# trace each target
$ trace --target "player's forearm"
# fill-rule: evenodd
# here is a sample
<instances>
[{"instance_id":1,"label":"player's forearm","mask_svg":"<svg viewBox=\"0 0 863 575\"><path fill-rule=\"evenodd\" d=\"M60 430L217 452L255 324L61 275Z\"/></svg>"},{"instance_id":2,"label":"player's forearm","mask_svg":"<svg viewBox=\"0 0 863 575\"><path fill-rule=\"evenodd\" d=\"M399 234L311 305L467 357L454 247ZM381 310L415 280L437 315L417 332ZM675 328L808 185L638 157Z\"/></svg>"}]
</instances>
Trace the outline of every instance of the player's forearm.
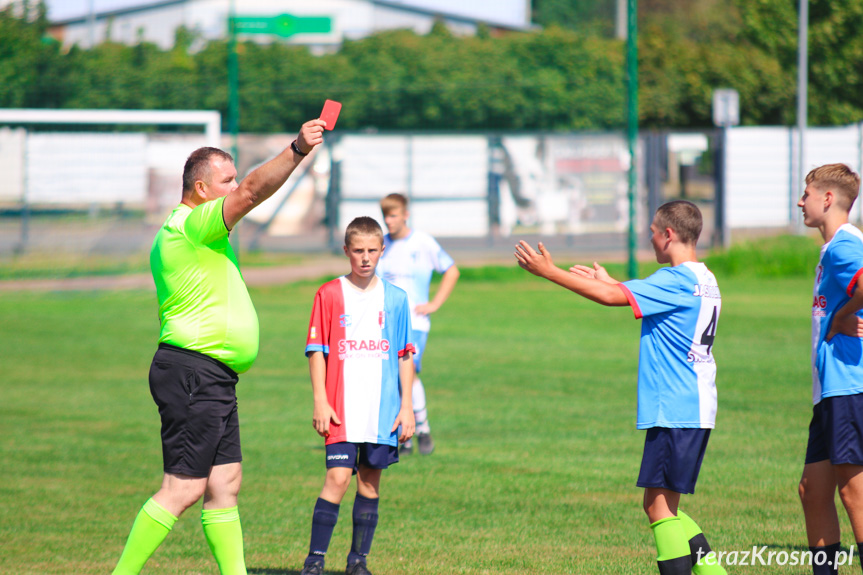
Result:
<instances>
[{"instance_id":1,"label":"player's forearm","mask_svg":"<svg viewBox=\"0 0 863 575\"><path fill-rule=\"evenodd\" d=\"M401 408L412 410L412 394L413 382L415 374L415 370L411 352L399 358L399 375L401 386Z\"/></svg>"},{"instance_id":2,"label":"player's forearm","mask_svg":"<svg viewBox=\"0 0 863 575\"><path fill-rule=\"evenodd\" d=\"M438 309L445 303L451 294L460 276L460 272L454 263L450 268L445 271L441 279L441 282L435 295L431 303Z\"/></svg>"},{"instance_id":3,"label":"player's forearm","mask_svg":"<svg viewBox=\"0 0 863 575\"><path fill-rule=\"evenodd\" d=\"M836 322L844 320L856 315L859 311L863 310L863 290L858 285L857 288L849 301L838 310L837 311L834 320Z\"/></svg>"},{"instance_id":4,"label":"player's forearm","mask_svg":"<svg viewBox=\"0 0 863 575\"><path fill-rule=\"evenodd\" d=\"M251 210L271 196L281 187L307 154L316 146L323 142L323 131L324 121L317 119L304 123L297 136L295 143L302 154L299 154L290 146L273 159L256 169L246 177L237 189L226 197L223 207L223 215L226 226L230 229Z\"/></svg>"},{"instance_id":5,"label":"player's forearm","mask_svg":"<svg viewBox=\"0 0 863 575\"><path fill-rule=\"evenodd\" d=\"M228 196L225 201L225 222L228 228L233 228L234 225L254 208L273 195L286 181L303 159L289 148L287 148L274 158L249 174L235 191Z\"/></svg>"},{"instance_id":6,"label":"player's forearm","mask_svg":"<svg viewBox=\"0 0 863 575\"><path fill-rule=\"evenodd\" d=\"M544 277L549 280L581 296L606 306L624 306L629 304L624 293L617 285L600 280L577 275L555 267Z\"/></svg>"},{"instance_id":7,"label":"player's forearm","mask_svg":"<svg viewBox=\"0 0 863 575\"><path fill-rule=\"evenodd\" d=\"M323 353L318 351L312 353L309 357L310 376L312 385L314 402L316 403L328 401L326 391L326 360Z\"/></svg>"}]
</instances>

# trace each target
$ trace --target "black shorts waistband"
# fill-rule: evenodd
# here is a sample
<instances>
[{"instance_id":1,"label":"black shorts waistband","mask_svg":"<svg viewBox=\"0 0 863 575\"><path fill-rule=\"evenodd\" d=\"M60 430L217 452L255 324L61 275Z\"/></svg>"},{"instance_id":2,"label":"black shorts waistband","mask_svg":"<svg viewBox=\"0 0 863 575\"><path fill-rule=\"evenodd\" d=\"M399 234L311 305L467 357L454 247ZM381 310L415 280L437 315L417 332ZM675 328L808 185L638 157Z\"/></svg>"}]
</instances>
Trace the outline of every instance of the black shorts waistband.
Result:
<instances>
[{"instance_id":1,"label":"black shorts waistband","mask_svg":"<svg viewBox=\"0 0 863 575\"><path fill-rule=\"evenodd\" d=\"M237 379L238 375L235 371L222 362L205 354L195 351L165 343L158 343L158 349L160 350L171 351L181 353L189 356L195 358L213 363L233 378Z\"/></svg>"}]
</instances>

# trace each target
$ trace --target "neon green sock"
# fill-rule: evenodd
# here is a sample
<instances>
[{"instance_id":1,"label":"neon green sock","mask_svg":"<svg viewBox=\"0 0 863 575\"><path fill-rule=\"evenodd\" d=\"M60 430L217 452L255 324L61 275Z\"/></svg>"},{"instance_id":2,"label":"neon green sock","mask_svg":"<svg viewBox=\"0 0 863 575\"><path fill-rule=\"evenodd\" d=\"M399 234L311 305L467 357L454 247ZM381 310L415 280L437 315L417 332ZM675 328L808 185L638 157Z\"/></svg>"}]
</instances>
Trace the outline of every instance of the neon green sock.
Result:
<instances>
[{"instance_id":1,"label":"neon green sock","mask_svg":"<svg viewBox=\"0 0 863 575\"><path fill-rule=\"evenodd\" d=\"M237 506L231 508L210 510L204 509L201 516L204 533L210 548L216 560L222 575L247 575L244 559L242 530Z\"/></svg>"},{"instance_id":2,"label":"neon green sock","mask_svg":"<svg viewBox=\"0 0 863 575\"><path fill-rule=\"evenodd\" d=\"M710 559L706 555L711 549L699 526L685 513L678 508L678 517L681 521L687 539L690 543L690 550L692 554L693 566L692 570L695 575L727 575L726 571L716 559L714 554ZM699 549L701 551L699 559Z\"/></svg>"},{"instance_id":3,"label":"neon green sock","mask_svg":"<svg viewBox=\"0 0 863 575\"><path fill-rule=\"evenodd\" d=\"M146 562L167 536L178 518L174 516L151 498L144 505L136 518L119 561L112 575L138 575Z\"/></svg>"},{"instance_id":4,"label":"neon green sock","mask_svg":"<svg viewBox=\"0 0 863 575\"><path fill-rule=\"evenodd\" d=\"M691 574L691 555L689 545L679 517L668 517L657 521L650 525L655 539L657 550L657 561L661 575Z\"/></svg>"}]
</instances>

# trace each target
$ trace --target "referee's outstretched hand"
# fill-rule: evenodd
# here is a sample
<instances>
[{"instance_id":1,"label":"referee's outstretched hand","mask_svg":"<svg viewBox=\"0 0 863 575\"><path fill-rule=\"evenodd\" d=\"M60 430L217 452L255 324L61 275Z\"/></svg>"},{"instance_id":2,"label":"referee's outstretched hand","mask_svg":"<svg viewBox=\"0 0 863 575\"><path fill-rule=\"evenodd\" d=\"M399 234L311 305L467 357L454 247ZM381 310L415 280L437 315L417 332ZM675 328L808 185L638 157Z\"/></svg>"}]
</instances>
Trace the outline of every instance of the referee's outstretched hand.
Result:
<instances>
[{"instance_id":1,"label":"referee's outstretched hand","mask_svg":"<svg viewBox=\"0 0 863 575\"><path fill-rule=\"evenodd\" d=\"M303 124L296 139L297 145L303 153L307 154L315 147L323 142L323 135L326 122L320 119L314 119Z\"/></svg>"}]
</instances>

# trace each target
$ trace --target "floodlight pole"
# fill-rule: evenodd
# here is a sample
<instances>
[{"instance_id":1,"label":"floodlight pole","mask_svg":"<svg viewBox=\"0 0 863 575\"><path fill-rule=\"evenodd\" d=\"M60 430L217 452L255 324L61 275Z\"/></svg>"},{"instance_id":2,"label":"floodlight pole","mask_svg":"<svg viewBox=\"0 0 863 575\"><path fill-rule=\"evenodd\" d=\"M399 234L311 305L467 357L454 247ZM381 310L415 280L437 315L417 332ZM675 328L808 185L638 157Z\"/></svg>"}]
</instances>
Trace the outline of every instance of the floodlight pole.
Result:
<instances>
[{"instance_id":1,"label":"floodlight pole","mask_svg":"<svg viewBox=\"0 0 863 575\"><path fill-rule=\"evenodd\" d=\"M616 0L615 29L615 39L625 40L627 36L627 26L628 20L627 16L628 12L628 0Z\"/></svg>"},{"instance_id":2,"label":"floodlight pole","mask_svg":"<svg viewBox=\"0 0 863 575\"><path fill-rule=\"evenodd\" d=\"M626 63L627 73L627 130L630 162L628 188L629 219L628 242L628 275L630 279L636 278L638 274L638 266L636 256L636 218L637 160L636 156L638 133L638 94L637 31L637 0L628 0L627 19Z\"/></svg>"},{"instance_id":3,"label":"floodlight pole","mask_svg":"<svg viewBox=\"0 0 863 575\"><path fill-rule=\"evenodd\" d=\"M238 57L236 48L235 13L235 0L230 0L228 19L228 55L229 105L228 113L229 119L229 128L231 135L231 154L234 159L234 164L239 168L238 146L239 116L238 71ZM239 261L240 253L239 230L230 236L231 243Z\"/></svg>"},{"instance_id":4,"label":"floodlight pole","mask_svg":"<svg viewBox=\"0 0 863 575\"><path fill-rule=\"evenodd\" d=\"M802 213L792 207L796 204L796 199L802 195L806 171L805 164L805 149L807 125L808 105L808 0L800 0L798 40L798 97L797 104L798 138L799 145L798 154L798 175L796 185L790 188L798 191L797 197L791 198L792 211L797 214L797 233L803 233Z\"/></svg>"},{"instance_id":5,"label":"floodlight pole","mask_svg":"<svg viewBox=\"0 0 863 575\"><path fill-rule=\"evenodd\" d=\"M236 46L235 19L235 0L231 0L229 5L228 26L228 63L229 99L228 106L229 128L232 140L232 147L231 152L234 158L235 165L238 165L239 96L238 91L238 58Z\"/></svg>"},{"instance_id":6,"label":"floodlight pole","mask_svg":"<svg viewBox=\"0 0 863 575\"><path fill-rule=\"evenodd\" d=\"M89 49L94 49L96 44L95 23L95 13L94 0L89 0L88 5L88 9L87 22L89 38Z\"/></svg>"}]
</instances>

